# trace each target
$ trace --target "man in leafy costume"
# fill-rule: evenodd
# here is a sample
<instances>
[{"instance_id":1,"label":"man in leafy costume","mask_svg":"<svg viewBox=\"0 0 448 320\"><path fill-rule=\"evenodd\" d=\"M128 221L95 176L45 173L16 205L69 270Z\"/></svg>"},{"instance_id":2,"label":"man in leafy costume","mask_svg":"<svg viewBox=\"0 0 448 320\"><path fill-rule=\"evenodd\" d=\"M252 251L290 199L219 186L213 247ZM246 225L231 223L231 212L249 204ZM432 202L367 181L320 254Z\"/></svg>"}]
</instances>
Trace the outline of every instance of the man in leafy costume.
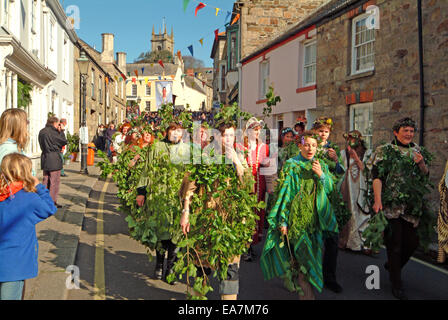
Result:
<instances>
[{"instance_id":1,"label":"man in leafy costume","mask_svg":"<svg viewBox=\"0 0 448 320\"><path fill-rule=\"evenodd\" d=\"M265 280L269 280L276 276L282 277L291 283L288 285L298 291L301 299L314 299L314 295L311 285L321 292L323 286L322 259L322 253L325 237L338 232L337 222L328 197L333 190L334 184L327 165L315 157L319 138L313 131L305 131L302 136L299 155L291 159L287 160L281 172L278 187L279 192L275 206L270 212L268 218L269 228L261 259L261 266Z\"/></svg>"},{"instance_id":2,"label":"man in leafy costume","mask_svg":"<svg viewBox=\"0 0 448 320\"><path fill-rule=\"evenodd\" d=\"M389 271L392 285L392 294L398 299L403 300L407 299L402 287L401 271L419 245L419 235L421 241L428 240L429 220L430 216L424 207L424 196L430 192L430 184L428 166L432 158L431 154L421 147L412 142L417 126L411 118L403 118L395 123L393 127L394 140L390 143L378 147L367 163L367 167L371 170L373 181L374 204L373 209L374 213L379 213L373 218L365 233L367 245L378 246L381 238L381 231L384 231L384 240L387 251L388 261L384 267ZM419 225L423 233L418 234L417 229ZM378 225L377 221L381 222L382 226Z\"/></svg>"},{"instance_id":3,"label":"man in leafy costume","mask_svg":"<svg viewBox=\"0 0 448 320\"><path fill-rule=\"evenodd\" d=\"M137 187L138 195L136 199L137 203L140 207L144 206L145 217L145 233L146 245L151 249L156 249L156 265L154 273L154 277L159 280L163 278L163 270L166 250L167 252L167 264L165 274L165 278L172 273L178 250L176 245L181 235L181 231L179 227L180 209L180 202L178 196L178 191L181 185L184 172L184 160L189 158L189 146L181 142L182 134L183 130L181 124L172 122L168 127L166 137L162 140L157 141L150 150L147 156L144 169Z\"/></svg>"},{"instance_id":4,"label":"man in leafy costume","mask_svg":"<svg viewBox=\"0 0 448 320\"><path fill-rule=\"evenodd\" d=\"M329 197L332 206L338 223L339 231L343 228L349 220L351 215L339 191L345 169L341 160L341 154L338 146L328 140L333 127L333 122L331 118L323 117L319 117L313 124L313 130L317 132L321 139L316 156L320 160L327 164L330 172L333 175L335 187ZM325 245L323 263L323 270L325 286L334 292L338 293L342 292L342 288L336 280L336 273L339 237L337 233L325 238Z\"/></svg>"},{"instance_id":5,"label":"man in leafy costume","mask_svg":"<svg viewBox=\"0 0 448 320\"><path fill-rule=\"evenodd\" d=\"M245 160L244 154L235 148L235 124L232 118L239 118L241 113L236 105L232 107L226 107L225 114L217 117L220 121L218 129L221 134L214 142L205 149L202 163L188 166L180 192L183 208L180 223L186 238L178 244L184 248L181 259L176 263L175 270L181 277L184 273L196 279L193 287L195 296L188 293L188 298L195 299L205 299L207 292L211 290L207 276L206 268L213 269L220 282L219 291L223 300L236 300L239 289L239 269L240 257L249 247L258 217L254 212L254 208L262 208L263 204L259 204L254 193L254 179ZM211 156L209 160L204 158Z\"/></svg>"}]
</instances>

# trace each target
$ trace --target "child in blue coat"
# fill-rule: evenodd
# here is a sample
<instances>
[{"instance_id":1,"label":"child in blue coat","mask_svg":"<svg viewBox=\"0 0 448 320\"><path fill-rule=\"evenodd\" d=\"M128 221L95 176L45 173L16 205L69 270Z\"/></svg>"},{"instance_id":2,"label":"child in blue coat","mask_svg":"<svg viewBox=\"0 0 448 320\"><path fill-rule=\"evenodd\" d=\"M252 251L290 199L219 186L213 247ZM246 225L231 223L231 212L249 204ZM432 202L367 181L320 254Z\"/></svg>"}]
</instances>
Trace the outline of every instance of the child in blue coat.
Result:
<instances>
[{"instance_id":1,"label":"child in blue coat","mask_svg":"<svg viewBox=\"0 0 448 320\"><path fill-rule=\"evenodd\" d=\"M12 153L4 157L1 164L0 183L0 300L18 300L22 299L24 280L36 277L38 273L38 244L35 225L52 215L57 211L49 192L32 174L32 164L30 159L20 153Z\"/></svg>"}]
</instances>

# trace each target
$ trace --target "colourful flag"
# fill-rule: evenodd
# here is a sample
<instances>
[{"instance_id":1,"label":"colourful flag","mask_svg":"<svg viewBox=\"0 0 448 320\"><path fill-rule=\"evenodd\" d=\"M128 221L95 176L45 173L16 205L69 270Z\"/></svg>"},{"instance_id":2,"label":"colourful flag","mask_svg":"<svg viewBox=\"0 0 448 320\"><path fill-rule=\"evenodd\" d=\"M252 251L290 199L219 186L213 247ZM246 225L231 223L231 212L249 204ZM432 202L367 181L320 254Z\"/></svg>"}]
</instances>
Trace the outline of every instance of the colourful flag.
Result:
<instances>
[{"instance_id":1,"label":"colourful flag","mask_svg":"<svg viewBox=\"0 0 448 320\"><path fill-rule=\"evenodd\" d=\"M171 75L171 77L174 81L175 78L175 75Z\"/></svg>"},{"instance_id":2,"label":"colourful flag","mask_svg":"<svg viewBox=\"0 0 448 320\"><path fill-rule=\"evenodd\" d=\"M216 15L217 17L219 10L220 12L220 8L216 8Z\"/></svg>"},{"instance_id":3,"label":"colourful flag","mask_svg":"<svg viewBox=\"0 0 448 320\"><path fill-rule=\"evenodd\" d=\"M145 68L144 67L140 70L142 70L142 75L143 75Z\"/></svg>"},{"instance_id":4,"label":"colourful flag","mask_svg":"<svg viewBox=\"0 0 448 320\"><path fill-rule=\"evenodd\" d=\"M203 47L203 40L205 39L201 38L199 41Z\"/></svg>"},{"instance_id":5,"label":"colourful flag","mask_svg":"<svg viewBox=\"0 0 448 320\"><path fill-rule=\"evenodd\" d=\"M181 52L180 49L177 53L177 55L181 61L182 59Z\"/></svg>"},{"instance_id":6,"label":"colourful flag","mask_svg":"<svg viewBox=\"0 0 448 320\"><path fill-rule=\"evenodd\" d=\"M148 84L148 77L145 77L145 83Z\"/></svg>"},{"instance_id":7,"label":"colourful flag","mask_svg":"<svg viewBox=\"0 0 448 320\"><path fill-rule=\"evenodd\" d=\"M232 25L237 22L240 18L240 14L238 13L235 17L231 24Z\"/></svg>"},{"instance_id":8,"label":"colourful flag","mask_svg":"<svg viewBox=\"0 0 448 320\"><path fill-rule=\"evenodd\" d=\"M127 72L128 76L129 78L130 76L130 72Z\"/></svg>"},{"instance_id":9,"label":"colourful flag","mask_svg":"<svg viewBox=\"0 0 448 320\"><path fill-rule=\"evenodd\" d=\"M157 62L164 68L164 65L162 60L161 59Z\"/></svg>"},{"instance_id":10,"label":"colourful flag","mask_svg":"<svg viewBox=\"0 0 448 320\"><path fill-rule=\"evenodd\" d=\"M138 76L138 70L134 70L134 72L136 76L137 78Z\"/></svg>"},{"instance_id":11,"label":"colourful flag","mask_svg":"<svg viewBox=\"0 0 448 320\"><path fill-rule=\"evenodd\" d=\"M195 12L195 16L197 16L197 12L201 9L203 9L206 5L204 3L200 2L198 6L196 7Z\"/></svg>"},{"instance_id":12,"label":"colourful flag","mask_svg":"<svg viewBox=\"0 0 448 320\"><path fill-rule=\"evenodd\" d=\"M194 56L193 50L193 46L191 44L188 48L191 53L192 56Z\"/></svg>"},{"instance_id":13,"label":"colourful flag","mask_svg":"<svg viewBox=\"0 0 448 320\"><path fill-rule=\"evenodd\" d=\"M190 0L183 0L183 5L184 13L186 10Z\"/></svg>"},{"instance_id":14,"label":"colourful flag","mask_svg":"<svg viewBox=\"0 0 448 320\"><path fill-rule=\"evenodd\" d=\"M132 78L132 82L136 84L136 78Z\"/></svg>"},{"instance_id":15,"label":"colourful flag","mask_svg":"<svg viewBox=\"0 0 448 320\"><path fill-rule=\"evenodd\" d=\"M215 35L215 41L219 41L218 40L219 29L217 29L214 31Z\"/></svg>"}]
</instances>

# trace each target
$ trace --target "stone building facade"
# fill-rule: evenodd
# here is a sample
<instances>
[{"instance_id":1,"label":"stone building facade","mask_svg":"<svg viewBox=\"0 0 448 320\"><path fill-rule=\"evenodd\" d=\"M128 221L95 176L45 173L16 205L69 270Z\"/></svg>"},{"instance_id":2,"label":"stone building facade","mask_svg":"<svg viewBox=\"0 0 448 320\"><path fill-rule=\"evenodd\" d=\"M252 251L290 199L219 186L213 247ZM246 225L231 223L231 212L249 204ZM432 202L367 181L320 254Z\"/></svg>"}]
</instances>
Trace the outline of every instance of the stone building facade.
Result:
<instances>
[{"instance_id":1,"label":"stone building facade","mask_svg":"<svg viewBox=\"0 0 448 320\"><path fill-rule=\"evenodd\" d=\"M81 104L82 100L81 83L81 78L78 65L76 61L80 56L80 50L85 51L87 56L90 61L87 81L86 102L86 118L89 136L89 140L92 140L96 133L97 128L99 124L108 124L112 121L116 125L121 123L125 119L126 105L126 87L125 83L126 59L126 53L120 52L116 53L117 59L114 56L114 36L111 34L103 34L103 46L102 53L96 50L83 41L79 39L79 48L75 52L74 76L75 106L75 132L78 134L81 122Z\"/></svg>"},{"instance_id":2,"label":"stone building facade","mask_svg":"<svg viewBox=\"0 0 448 320\"><path fill-rule=\"evenodd\" d=\"M426 147L437 156L430 169L432 181L438 184L448 155L448 109L446 104L448 92L447 84L448 74L448 1L424 1L422 8L422 38L423 50L419 51L419 25L417 1L404 0L384 1L352 1L350 8L331 16L317 26L317 59L316 63L317 107L314 111L315 116L325 115L333 118L336 127L331 139L342 146L344 141L341 133L357 128L367 136L371 147L375 148L383 141L389 142L393 139L392 128L394 121L410 115L418 124L423 134L421 138L417 132L414 141ZM379 14L377 18L379 29L368 29L370 13L366 12L368 5L375 5L378 9ZM421 102L420 81L424 82L423 106ZM434 191L432 199L436 203L439 195ZM422 57L423 64L418 60Z\"/></svg>"}]
</instances>

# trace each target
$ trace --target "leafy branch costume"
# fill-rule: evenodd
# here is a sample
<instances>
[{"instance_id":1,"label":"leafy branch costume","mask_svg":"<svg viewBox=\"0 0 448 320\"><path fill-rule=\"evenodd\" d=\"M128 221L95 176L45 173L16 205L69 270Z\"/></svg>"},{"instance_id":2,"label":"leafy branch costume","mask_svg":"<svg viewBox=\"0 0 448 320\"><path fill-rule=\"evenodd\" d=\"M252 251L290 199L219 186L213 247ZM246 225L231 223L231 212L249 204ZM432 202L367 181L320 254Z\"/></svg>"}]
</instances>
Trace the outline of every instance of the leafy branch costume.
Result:
<instances>
[{"instance_id":1,"label":"leafy branch costume","mask_svg":"<svg viewBox=\"0 0 448 320\"><path fill-rule=\"evenodd\" d=\"M239 281L230 275L234 273L239 256L246 251L251 241L258 217L254 212L253 208L261 208L264 204L259 204L256 197L253 193L254 180L242 153L237 151L238 158L245 168L243 177L239 177L233 164L225 164L225 156L222 157L223 164L211 164L206 161L199 165L188 165L180 192L181 200L191 199L189 220L190 224L190 231L184 240L178 244L183 250L181 257L176 264L174 270L181 278L184 273L195 278L194 290L202 296L189 298L205 299L205 295L211 290L206 273L207 268L213 269L221 282L220 288L221 294L235 294L226 292L226 281L234 282L232 290L237 290ZM213 147L206 150L215 150Z\"/></svg>"},{"instance_id":2,"label":"leafy branch costume","mask_svg":"<svg viewBox=\"0 0 448 320\"><path fill-rule=\"evenodd\" d=\"M264 277L267 280L285 275L293 283L298 267L306 276L308 281L321 292L323 286L322 259L323 238L325 233L338 233L337 222L328 197L334 189L334 184L326 164L321 163L323 174L319 180L312 170L312 161L304 159L300 153L297 157L288 160L282 169L278 185L278 197L275 205L268 215L269 228L266 241L260 261ZM288 226L288 237L294 257L291 257L279 228L283 226ZM298 265L294 266L295 260Z\"/></svg>"}]
</instances>

